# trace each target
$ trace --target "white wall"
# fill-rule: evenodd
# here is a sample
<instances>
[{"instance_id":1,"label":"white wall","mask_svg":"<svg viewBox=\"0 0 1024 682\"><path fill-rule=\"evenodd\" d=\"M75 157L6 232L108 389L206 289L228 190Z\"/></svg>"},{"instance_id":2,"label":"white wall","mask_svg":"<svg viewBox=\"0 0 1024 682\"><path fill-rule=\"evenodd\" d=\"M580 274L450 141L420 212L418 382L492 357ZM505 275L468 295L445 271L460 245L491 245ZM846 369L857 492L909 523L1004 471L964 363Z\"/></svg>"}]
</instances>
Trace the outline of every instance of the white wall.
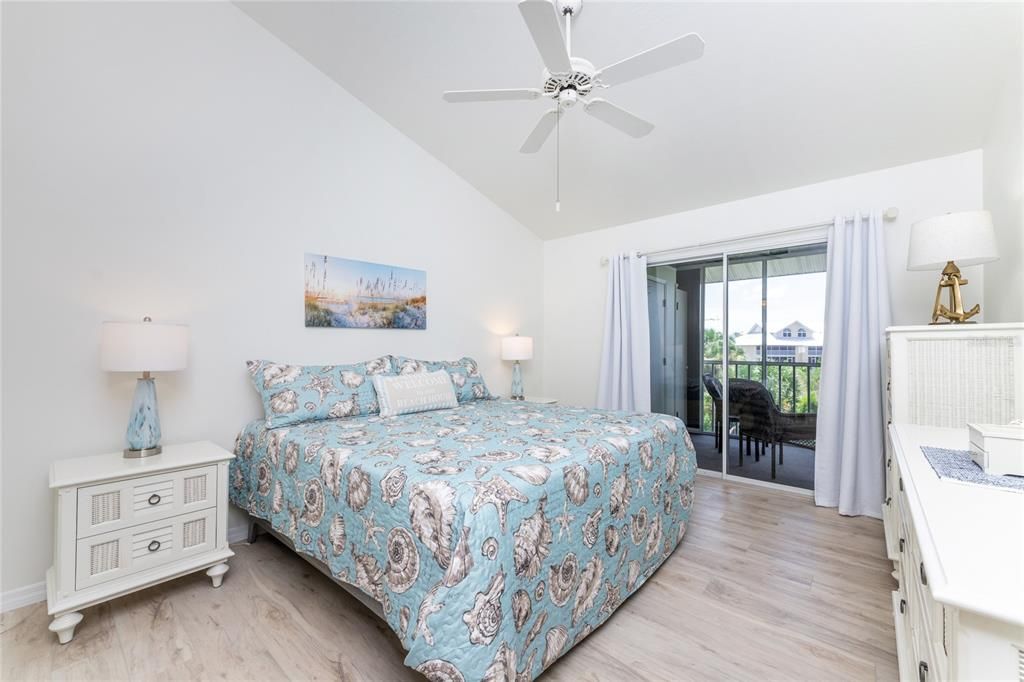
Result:
<instances>
[{"instance_id":1,"label":"white wall","mask_svg":"<svg viewBox=\"0 0 1024 682\"><path fill-rule=\"evenodd\" d=\"M47 467L52 460L121 449L134 377L102 373L96 364L101 321L152 318L188 323L193 337L188 370L157 377L165 443L207 438L230 447L239 428L261 412L243 361L260 357L304 363L352 362L387 352L430 358L468 354L478 358L493 390L507 393L511 371L498 360L498 336L514 331L541 336L541 241L231 5L166 3L70 4L4 3L3 10L3 378L3 591L40 582L51 559L51 496L47 488ZM430 310L427 331L308 330L303 327L303 252L309 251L426 269ZM526 364L526 385L539 388L539 343L538 361Z\"/></svg>"},{"instance_id":2,"label":"white wall","mask_svg":"<svg viewBox=\"0 0 1024 682\"><path fill-rule=\"evenodd\" d=\"M991 211L1001 254L1000 260L986 265L986 320L994 322L1011 322L1024 321L1024 168L1024 144L1021 139L1024 126L1024 69L1021 64L1021 47L1018 42L1016 58L1011 61L1014 66L1007 75L994 111L983 152L984 158L984 205Z\"/></svg>"},{"instance_id":3,"label":"white wall","mask_svg":"<svg viewBox=\"0 0 1024 682\"><path fill-rule=\"evenodd\" d=\"M897 206L901 216L886 227L893 318L895 324L928 323L939 273L909 272L905 270L910 223L944 212L978 209L982 204L982 155L980 150L859 175L545 242L544 249L544 338L544 393L571 403L593 406L596 396L606 288L606 268L599 262L604 255L631 250L649 251L711 242L753 233L764 233L828 219L837 214ZM982 266L963 269L971 284L966 291L970 303L983 301Z\"/></svg>"}]
</instances>

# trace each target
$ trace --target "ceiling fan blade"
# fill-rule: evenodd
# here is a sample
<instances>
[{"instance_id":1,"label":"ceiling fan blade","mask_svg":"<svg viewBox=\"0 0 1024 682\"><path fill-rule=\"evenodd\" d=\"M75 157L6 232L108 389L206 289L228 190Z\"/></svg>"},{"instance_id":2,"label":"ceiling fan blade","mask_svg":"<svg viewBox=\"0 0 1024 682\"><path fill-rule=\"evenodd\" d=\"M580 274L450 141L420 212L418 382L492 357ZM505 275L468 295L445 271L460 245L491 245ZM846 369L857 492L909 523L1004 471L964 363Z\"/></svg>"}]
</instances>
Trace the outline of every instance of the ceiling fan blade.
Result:
<instances>
[{"instance_id":1,"label":"ceiling fan blade","mask_svg":"<svg viewBox=\"0 0 1024 682\"><path fill-rule=\"evenodd\" d=\"M543 93L538 89L528 88L524 89L503 89L445 91L442 98L447 102L454 103L492 101L527 100L538 99Z\"/></svg>"},{"instance_id":2,"label":"ceiling fan blade","mask_svg":"<svg viewBox=\"0 0 1024 682\"><path fill-rule=\"evenodd\" d=\"M562 113L558 110L550 110L543 115L525 141L521 147L520 152L526 154L536 153L543 145L546 140L554 129L558 118Z\"/></svg>"},{"instance_id":3,"label":"ceiling fan blade","mask_svg":"<svg viewBox=\"0 0 1024 682\"><path fill-rule=\"evenodd\" d=\"M610 65L599 71L596 75L603 84L610 86L633 80L645 76L695 60L702 57L705 43L697 33L690 33Z\"/></svg>"},{"instance_id":4,"label":"ceiling fan blade","mask_svg":"<svg viewBox=\"0 0 1024 682\"><path fill-rule=\"evenodd\" d=\"M520 11L540 54L545 67L552 73L566 73L572 71L565 42L560 26L557 11L550 0L523 0L519 4Z\"/></svg>"},{"instance_id":5,"label":"ceiling fan blade","mask_svg":"<svg viewBox=\"0 0 1024 682\"><path fill-rule=\"evenodd\" d=\"M587 102L584 106L584 110L590 115L635 138L643 137L651 132L655 125L629 112L601 98L595 98Z\"/></svg>"}]
</instances>

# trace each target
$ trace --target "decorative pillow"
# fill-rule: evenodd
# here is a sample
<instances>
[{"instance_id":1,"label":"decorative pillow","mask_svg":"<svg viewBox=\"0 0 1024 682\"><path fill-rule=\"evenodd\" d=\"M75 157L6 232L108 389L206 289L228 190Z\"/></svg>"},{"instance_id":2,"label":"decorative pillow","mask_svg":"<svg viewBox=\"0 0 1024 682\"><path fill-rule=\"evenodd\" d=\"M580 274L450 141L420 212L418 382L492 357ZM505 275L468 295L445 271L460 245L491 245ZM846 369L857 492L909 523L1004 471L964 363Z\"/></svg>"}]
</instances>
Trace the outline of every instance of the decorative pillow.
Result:
<instances>
[{"instance_id":1,"label":"decorative pillow","mask_svg":"<svg viewBox=\"0 0 1024 682\"><path fill-rule=\"evenodd\" d=\"M457 407L458 402L450 376L445 370L431 372L421 372L404 375L386 376L380 375L372 377L377 396L381 417L387 417L425 411Z\"/></svg>"},{"instance_id":2,"label":"decorative pillow","mask_svg":"<svg viewBox=\"0 0 1024 682\"><path fill-rule=\"evenodd\" d=\"M335 418L373 414L379 411L377 397L372 381L373 376L394 374L393 363L389 355L364 362L348 365L311 366L291 365L266 361L248 361L247 365L254 384L261 396L265 411L267 429L291 424Z\"/></svg>"},{"instance_id":3,"label":"decorative pillow","mask_svg":"<svg viewBox=\"0 0 1024 682\"><path fill-rule=\"evenodd\" d=\"M455 361L425 361L402 357L393 357L395 371L399 374L404 375L422 372L431 372L443 369L449 373L459 402L492 398L477 365L476 361L468 357Z\"/></svg>"}]
</instances>

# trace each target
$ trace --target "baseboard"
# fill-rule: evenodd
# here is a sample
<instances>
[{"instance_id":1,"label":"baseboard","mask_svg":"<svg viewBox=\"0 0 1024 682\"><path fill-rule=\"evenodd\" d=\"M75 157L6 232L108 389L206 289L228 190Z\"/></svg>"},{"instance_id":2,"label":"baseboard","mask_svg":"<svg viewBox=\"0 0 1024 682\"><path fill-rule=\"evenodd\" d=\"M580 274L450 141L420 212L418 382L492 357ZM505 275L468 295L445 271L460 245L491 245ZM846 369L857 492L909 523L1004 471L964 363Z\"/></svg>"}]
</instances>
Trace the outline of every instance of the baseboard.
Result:
<instances>
[{"instance_id":1,"label":"baseboard","mask_svg":"<svg viewBox=\"0 0 1024 682\"><path fill-rule=\"evenodd\" d=\"M5 592L0 595L0 612L5 612L40 602L45 601L46 597L46 585L44 581Z\"/></svg>"}]
</instances>

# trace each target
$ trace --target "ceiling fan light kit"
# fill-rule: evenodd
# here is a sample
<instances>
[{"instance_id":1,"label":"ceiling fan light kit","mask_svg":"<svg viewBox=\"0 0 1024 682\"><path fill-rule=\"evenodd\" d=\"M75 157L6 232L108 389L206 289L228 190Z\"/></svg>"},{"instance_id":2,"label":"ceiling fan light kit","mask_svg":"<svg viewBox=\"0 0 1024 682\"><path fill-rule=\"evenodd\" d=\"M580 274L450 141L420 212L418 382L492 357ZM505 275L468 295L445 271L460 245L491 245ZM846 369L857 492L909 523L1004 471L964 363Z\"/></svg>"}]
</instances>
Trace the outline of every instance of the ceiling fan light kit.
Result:
<instances>
[{"instance_id":1,"label":"ceiling fan light kit","mask_svg":"<svg viewBox=\"0 0 1024 682\"><path fill-rule=\"evenodd\" d=\"M555 108L544 113L519 149L521 153L529 154L538 152L553 131L557 133L563 113L580 102L584 112L634 138L644 137L654 129L653 124L599 97L592 97L594 90L607 88L696 60L703 55L704 42L698 34L690 33L644 51L598 70L588 60L571 55L572 20L579 17L584 0L521 0L519 9L544 64L539 88L446 91L442 98L451 103L522 100L530 100L546 97L554 100ZM556 212L560 207L558 192L558 147L556 139ZM564 34L560 23L559 16L564 18Z\"/></svg>"}]
</instances>

